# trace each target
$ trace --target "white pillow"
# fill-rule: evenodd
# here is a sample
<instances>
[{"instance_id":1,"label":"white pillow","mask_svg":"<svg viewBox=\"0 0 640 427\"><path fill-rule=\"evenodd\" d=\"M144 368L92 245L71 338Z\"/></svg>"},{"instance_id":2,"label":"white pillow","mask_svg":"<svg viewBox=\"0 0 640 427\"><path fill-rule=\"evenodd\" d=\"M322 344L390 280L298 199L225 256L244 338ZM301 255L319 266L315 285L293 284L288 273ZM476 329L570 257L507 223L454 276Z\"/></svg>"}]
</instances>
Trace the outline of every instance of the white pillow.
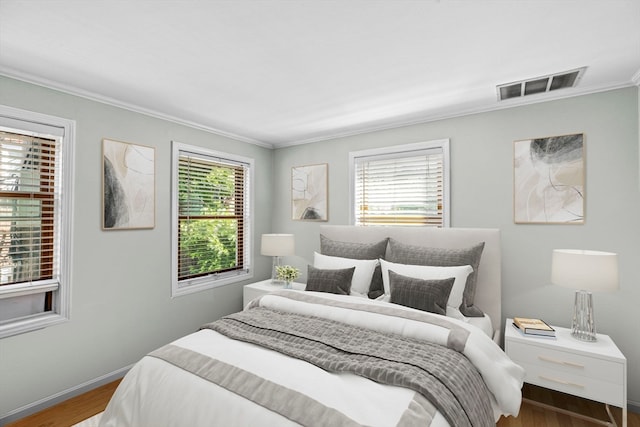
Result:
<instances>
[{"instance_id":1,"label":"white pillow","mask_svg":"<svg viewBox=\"0 0 640 427\"><path fill-rule=\"evenodd\" d=\"M472 273L473 269L470 265L445 267L399 264L380 259L385 294L390 295L389 270L391 270L398 274L414 278L426 280L437 280L449 278L455 278L453 286L448 300L447 305L457 309L462 303L464 291L468 275Z\"/></svg>"},{"instance_id":2,"label":"white pillow","mask_svg":"<svg viewBox=\"0 0 640 427\"><path fill-rule=\"evenodd\" d=\"M362 260L329 256L314 252L314 267L322 269L340 269L356 267L352 279L351 290L350 294L358 296L368 297L369 289L374 271L379 262L376 259L372 260Z\"/></svg>"}]
</instances>

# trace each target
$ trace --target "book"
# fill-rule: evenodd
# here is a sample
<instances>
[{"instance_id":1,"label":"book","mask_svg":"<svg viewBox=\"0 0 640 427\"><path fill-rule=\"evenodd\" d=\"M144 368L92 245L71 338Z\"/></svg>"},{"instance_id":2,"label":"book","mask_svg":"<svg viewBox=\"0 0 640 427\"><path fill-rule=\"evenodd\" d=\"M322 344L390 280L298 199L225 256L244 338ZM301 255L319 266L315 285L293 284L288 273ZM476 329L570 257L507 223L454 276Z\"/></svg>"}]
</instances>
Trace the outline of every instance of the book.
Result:
<instances>
[{"instance_id":1,"label":"book","mask_svg":"<svg viewBox=\"0 0 640 427\"><path fill-rule=\"evenodd\" d=\"M525 335L533 335L548 336L555 337L555 330L545 322L541 319L529 318L515 317L513 320L513 325Z\"/></svg>"},{"instance_id":2,"label":"book","mask_svg":"<svg viewBox=\"0 0 640 427\"><path fill-rule=\"evenodd\" d=\"M526 334L514 323L512 323L512 325L518 332L521 336L532 339L548 339L555 340L557 336L553 335L544 335L528 333Z\"/></svg>"}]
</instances>

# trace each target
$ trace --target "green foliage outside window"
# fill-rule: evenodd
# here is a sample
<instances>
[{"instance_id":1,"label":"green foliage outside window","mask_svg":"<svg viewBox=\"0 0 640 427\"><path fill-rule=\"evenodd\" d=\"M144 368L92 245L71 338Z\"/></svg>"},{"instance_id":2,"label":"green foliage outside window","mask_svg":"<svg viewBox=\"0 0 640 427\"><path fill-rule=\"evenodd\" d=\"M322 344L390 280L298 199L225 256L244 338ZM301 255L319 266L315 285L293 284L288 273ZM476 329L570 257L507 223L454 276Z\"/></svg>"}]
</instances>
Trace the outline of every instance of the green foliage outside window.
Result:
<instances>
[{"instance_id":1,"label":"green foliage outside window","mask_svg":"<svg viewBox=\"0 0 640 427\"><path fill-rule=\"evenodd\" d=\"M237 248L242 241L243 215L243 172L241 168L198 161L194 161L181 163L179 173L180 254L179 259L179 277L184 278L233 269L243 266L237 256L243 252Z\"/></svg>"}]
</instances>

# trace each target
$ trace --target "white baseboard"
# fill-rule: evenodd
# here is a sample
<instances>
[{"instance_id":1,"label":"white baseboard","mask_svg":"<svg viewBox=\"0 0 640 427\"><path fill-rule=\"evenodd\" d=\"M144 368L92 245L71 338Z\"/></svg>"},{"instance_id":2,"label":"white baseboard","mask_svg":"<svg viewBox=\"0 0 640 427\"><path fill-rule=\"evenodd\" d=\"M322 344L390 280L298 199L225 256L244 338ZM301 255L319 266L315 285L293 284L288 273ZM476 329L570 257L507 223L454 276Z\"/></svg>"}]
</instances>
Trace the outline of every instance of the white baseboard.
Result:
<instances>
[{"instance_id":1,"label":"white baseboard","mask_svg":"<svg viewBox=\"0 0 640 427\"><path fill-rule=\"evenodd\" d=\"M73 387L19 408L8 413L2 418L0 418L0 427L28 416L47 408L74 397L121 378L132 368L133 364L128 366L88 381Z\"/></svg>"}]
</instances>

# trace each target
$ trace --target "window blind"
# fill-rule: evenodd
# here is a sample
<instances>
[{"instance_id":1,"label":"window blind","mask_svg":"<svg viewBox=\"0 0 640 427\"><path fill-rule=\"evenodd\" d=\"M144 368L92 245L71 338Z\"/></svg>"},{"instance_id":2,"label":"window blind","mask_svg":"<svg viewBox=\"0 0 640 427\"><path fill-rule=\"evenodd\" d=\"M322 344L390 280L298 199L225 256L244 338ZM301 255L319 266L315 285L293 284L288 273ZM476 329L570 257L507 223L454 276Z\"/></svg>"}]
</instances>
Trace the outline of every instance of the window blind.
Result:
<instances>
[{"instance_id":1,"label":"window blind","mask_svg":"<svg viewBox=\"0 0 640 427\"><path fill-rule=\"evenodd\" d=\"M208 158L183 152L179 156L178 165L178 281L208 275L235 271L244 269L244 259L245 231L247 224L245 204L245 191L248 165L230 160Z\"/></svg>"},{"instance_id":2,"label":"window blind","mask_svg":"<svg viewBox=\"0 0 640 427\"><path fill-rule=\"evenodd\" d=\"M436 148L418 151L360 157L355 159L355 217L356 225L413 225L443 227L443 157L442 148Z\"/></svg>"},{"instance_id":3,"label":"window blind","mask_svg":"<svg viewBox=\"0 0 640 427\"><path fill-rule=\"evenodd\" d=\"M60 192L56 184L59 164L56 160L60 146L58 140L8 132L0 131L0 285L8 285L29 282L57 281L57 262L54 249L56 226L55 216Z\"/></svg>"}]
</instances>

